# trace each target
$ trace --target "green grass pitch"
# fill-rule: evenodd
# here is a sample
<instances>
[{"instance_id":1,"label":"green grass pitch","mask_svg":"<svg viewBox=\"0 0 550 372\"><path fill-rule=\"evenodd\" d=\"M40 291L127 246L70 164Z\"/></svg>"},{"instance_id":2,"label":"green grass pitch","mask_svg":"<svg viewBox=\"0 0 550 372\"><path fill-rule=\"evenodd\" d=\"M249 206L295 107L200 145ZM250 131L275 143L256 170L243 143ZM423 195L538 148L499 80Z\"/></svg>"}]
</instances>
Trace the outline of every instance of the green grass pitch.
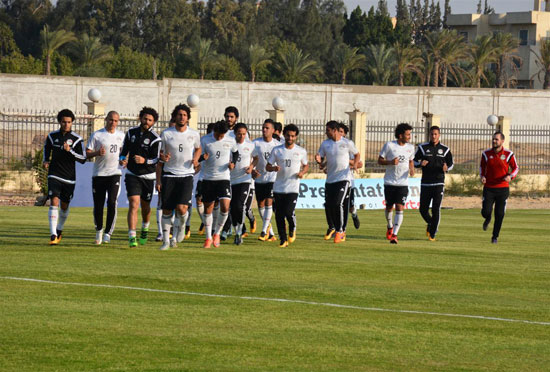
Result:
<instances>
[{"instance_id":1,"label":"green grass pitch","mask_svg":"<svg viewBox=\"0 0 550 372\"><path fill-rule=\"evenodd\" d=\"M214 250L202 250L203 238L196 235L197 215L193 214L193 237L166 253L158 250L160 243L152 242L136 249L127 249L126 210L119 210L117 229L111 244L95 247L91 209L72 208L60 246L49 247L47 208L29 207L0 207L0 371L349 371L550 371L550 279L549 210L508 210L498 245L490 245L491 231L483 232L479 210L444 210L437 243L426 241L425 226L417 211L406 211L398 246L386 242L383 211L360 211L361 229L348 229L348 242L338 245L323 240L325 227L323 210L298 211L297 242L282 250L277 243L260 243L254 233L240 248L228 242ZM55 283L14 280L7 277L38 279ZM166 292L137 290L132 288L162 290ZM259 299L290 299L286 302ZM450 314L486 317L471 318ZM511 322L504 319L536 322Z\"/></svg>"}]
</instances>

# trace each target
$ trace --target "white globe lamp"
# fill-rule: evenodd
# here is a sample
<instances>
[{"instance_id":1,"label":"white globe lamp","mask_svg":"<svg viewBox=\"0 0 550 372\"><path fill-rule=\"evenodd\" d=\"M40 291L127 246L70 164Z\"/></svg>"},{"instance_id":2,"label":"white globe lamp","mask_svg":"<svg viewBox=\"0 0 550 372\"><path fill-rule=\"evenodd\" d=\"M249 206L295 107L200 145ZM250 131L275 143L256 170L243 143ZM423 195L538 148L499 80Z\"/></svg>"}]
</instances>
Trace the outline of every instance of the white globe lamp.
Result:
<instances>
[{"instance_id":1,"label":"white globe lamp","mask_svg":"<svg viewBox=\"0 0 550 372\"><path fill-rule=\"evenodd\" d=\"M92 102L97 103L101 99L102 95L99 89L95 88L93 88L88 91L88 97Z\"/></svg>"},{"instance_id":2,"label":"white globe lamp","mask_svg":"<svg viewBox=\"0 0 550 372\"><path fill-rule=\"evenodd\" d=\"M497 125L499 121L499 120L498 116L494 115L489 115L487 119L487 121L488 125L493 126Z\"/></svg>"},{"instance_id":3,"label":"white globe lamp","mask_svg":"<svg viewBox=\"0 0 550 372\"><path fill-rule=\"evenodd\" d=\"M199 105L200 100L198 96L194 94L190 94L187 98L187 103L189 107L193 108Z\"/></svg>"},{"instance_id":4,"label":"white globe lamp","mask_svg":"<svg viewBox=\"0 0 550 372\"><path fill-rule=\"evenodd\" d=\"M275 97L272 101L272 105L275 110L283 110L284 108L284 100L280 97Z\"/></svg>"}]
</instances>

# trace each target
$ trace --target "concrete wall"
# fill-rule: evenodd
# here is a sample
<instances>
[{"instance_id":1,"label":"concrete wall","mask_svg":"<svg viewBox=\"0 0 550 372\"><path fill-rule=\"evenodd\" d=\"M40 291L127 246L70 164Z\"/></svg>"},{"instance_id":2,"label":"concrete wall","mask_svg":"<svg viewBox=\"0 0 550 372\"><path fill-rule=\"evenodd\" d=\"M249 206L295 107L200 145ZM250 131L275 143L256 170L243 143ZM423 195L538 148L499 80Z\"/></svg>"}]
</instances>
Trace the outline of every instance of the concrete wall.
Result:
<instances>
[{"instance_id":1,"label":"concrete wall","mask_svg":"<svg viewBox=\"0 0 550 372\"><path fill-rule=\"evenodd\" d=\"M194 93L200 97L200 117L221 117L225 106L234 105L240 109L242 119L267 117L266 109L271 109L272 97L279 96L285 100L285 117L287 121L294 119L347 119L345 112L353 111L354 106L368 114L368 120L405 121L421 121L423 112L430 112L441 116L443 122L485 123L487 116L493 114L510 117L513 124L547 125L550 117L550 92L539 90L509 90L457 88L385 87L345 85L261 83L172 79L157 80L133 80L0 74L0 111L34 110L57 111L62 108L69 108L77 112L84 112L88 89L99 88L103 95L101 102L106 103L106 110L116 110L125 115L136 115L141 107L147 105L158 109L161 114L168 115L176 104L185 101L187 95Z\"/></svg>"}]
</instances>

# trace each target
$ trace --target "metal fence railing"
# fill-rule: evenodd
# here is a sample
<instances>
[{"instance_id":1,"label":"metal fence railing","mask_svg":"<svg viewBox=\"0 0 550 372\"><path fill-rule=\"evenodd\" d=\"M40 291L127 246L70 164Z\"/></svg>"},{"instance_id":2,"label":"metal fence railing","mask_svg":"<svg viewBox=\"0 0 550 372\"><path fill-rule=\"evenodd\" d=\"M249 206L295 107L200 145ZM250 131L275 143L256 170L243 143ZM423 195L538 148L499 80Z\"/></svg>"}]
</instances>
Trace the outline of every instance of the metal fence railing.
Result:
<instances>
[{"instance_id":1,"label":"metal fence railing","mask_svg":"<svg viewBox=\"0 0 550 372\"><path fill-rule=\"evenodd\" d=\"M41 165L40 153L48 133L59 128L55 113L36 112L10 113L0 112L0 191L3 184L2 176L8 171L31 170L34 165ZM442 123L441 141L450 147L455 161L455 172L475 173L478 169L481 152L491 146L491 137L495 129L483 123L476 124L468 123ZM512 125L509 148L516 154L522 174L548 174L550 170L550 131L545 127L522 125ZM384 172L385 168L377 165L378 154L384 143L394 139L394 130L398 122L388 121L368 121L366 129L366 149L363 155L366 173ZM300 132L298 143L308 151L311 172L319 172L314 156L325 136L325 122L321 120L301 119L287 119L285 123L293 123L299 126ZM88 138L90 125L94 117L80 113L73 125L73 130L82 136L86 144ZM412 143L417 144L427 141L427 128L423 122L413 122ZM260 137L264 118L249 118L241 120L249 126L250 139ZM139 124L137 117L121 117L119 128L123 132ZM198 126L201 136L205 134L207 124L221 119L200 117ZM155 125L155 130L159 133L168 126L168 120L161 118Z\"/></svg>"}]
</instances>

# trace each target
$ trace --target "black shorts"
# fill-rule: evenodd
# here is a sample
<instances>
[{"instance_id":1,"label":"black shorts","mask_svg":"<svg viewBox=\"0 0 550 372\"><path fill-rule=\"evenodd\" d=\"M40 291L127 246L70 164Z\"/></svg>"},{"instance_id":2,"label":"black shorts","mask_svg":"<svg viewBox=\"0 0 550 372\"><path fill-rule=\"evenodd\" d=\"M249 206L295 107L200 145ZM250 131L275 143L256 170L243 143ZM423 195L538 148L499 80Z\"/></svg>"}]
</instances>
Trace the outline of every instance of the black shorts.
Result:
<instances>
[{"instance_id":1,"label":"black shorts","mask_svg":"<svg viewBox=\"0 0 550 372\"><path fill-rule=\"evenodd\" d=\"M273 199L273 184L275 183L255 183L255 191L257 203L264 200L267 199Z\"/></svg>"},{"instance_id":2,"label":"black shorts","mask_svg":"<svg viewBox=\"0 0 550 372\"><path fill-rule=\"evenodd\" d=\"M72 199L75 187L75 184L66 183L54 178L48 177L48 198L56 197L60 199L61 201L66 203L70 203L71 199Z\"/></svg>"},{"instance_id":3,"label":"black shorts","mask_svg":"<svg viewBox=\"0 0 550 372\"><path fill-rule=\"evenodd\" d=\"M386 205L400 204L405 205L407 199L408 193L408 186L400 186L384 185L384 193L385 197Z\"/></svg>"},{"instance_id":4,"label":"black shorts","mask_svg":"<svg viewBox=\"0 0 550 372\"><path fill-rule=\"evenodd\" d=\"M154 180L145 179L143 178L128 174L126 174L125 178L125 182L127 194L128 197L133 196L139 195L142 200L150 202L152 199L154 188Z\"/></svg>"},{"instance_id":5,"label":"black shorts","mask_svg":"<svg viewBox=\"0 0 550 372\"><path fill-rule=\"evenodd\" d=\"M198 180L196 185L195 192L195 198L198 199L202 199L202 180Z\"/></svg>"},{"instance_id":6,"label":"black shorts","mask_svg":"<svg viewBox=\"0 0 550 372\"><path fill-rule=\"evenodd\" d=\"M187 205L192 202L193 176L179 177L170 177L162 176L162 183L161 193L162 199L162 209L171 210L175 209L177 205Z\"/></svg>"},{"instance_id":7,"label":"black shorts","mask_svg":"<svg viewBox=\"0 0 550 372\"><path fill-rule=\"evenodd\" d=\"M208 203L213 202L220 199L231 199L231 186L229 180L221 180L217 181L203 180L201 188L202 188L202 202Z\"/></svg>"}]
</instances>

